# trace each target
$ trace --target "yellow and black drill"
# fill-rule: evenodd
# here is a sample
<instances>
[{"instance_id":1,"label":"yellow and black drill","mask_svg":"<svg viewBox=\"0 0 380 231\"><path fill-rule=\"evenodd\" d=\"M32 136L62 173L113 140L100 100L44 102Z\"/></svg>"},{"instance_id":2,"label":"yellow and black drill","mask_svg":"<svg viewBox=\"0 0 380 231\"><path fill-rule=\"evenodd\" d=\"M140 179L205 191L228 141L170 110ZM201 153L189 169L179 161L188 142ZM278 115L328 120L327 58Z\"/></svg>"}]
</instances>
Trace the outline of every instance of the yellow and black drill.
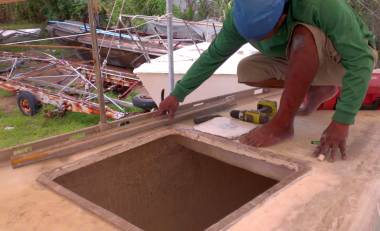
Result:
<instances>
[{"instance_id":1,"label":"yellow and black drill","mask_svg":"<svg viewBox=\"0 0 380 231\"><path fill-rule=\"evenodd\" d=\"M270 120L277 112L277 103L276 101L264 100L260 100L257 105L257 110L243 110L245 111L234 110L230 112L231 117L247 122L250 122L256 124L264 124L270 121Z\"/></svg>"}]
</instances>

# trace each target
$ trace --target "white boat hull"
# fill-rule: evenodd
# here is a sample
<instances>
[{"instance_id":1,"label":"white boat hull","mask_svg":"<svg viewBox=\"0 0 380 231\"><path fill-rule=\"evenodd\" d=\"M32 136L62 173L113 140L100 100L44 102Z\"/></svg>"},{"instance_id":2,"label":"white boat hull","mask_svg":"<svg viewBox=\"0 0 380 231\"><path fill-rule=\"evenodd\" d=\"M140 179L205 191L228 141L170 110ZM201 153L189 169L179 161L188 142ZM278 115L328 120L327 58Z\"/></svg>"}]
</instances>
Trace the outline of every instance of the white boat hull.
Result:
<instances>
[{"instance_id":1,"label":"white boat hull","mask_svg":"<svg viewBox=\"0 0 380 231\"><path fill-rule=\"evenodd\" d=\"M239 84L236 74L237 66L241 59L250 55L259 52L250 45L245 45L225 62L222 66L217 69L215 73L198 88L189 95L188 95L183 103L186 104L219 96L239 92L253 88L243 84ZM162 88L165 90L165 96L168 96L170 92L169 86L168 67L167 55L165 55L151 61L151 63L146 63L142 65L134 71L142 81L144 86L158 106L159 102L160 104ZM199 53L205 51L208 47L210 43L202 43L195 46L190 46L174 51L174 61L175 83L183 77L183 76L200 55Z\"/></svg>"},{"instance_id":2,"label":"white boat hull","mask_svg":"<svg viewBox=\"0 0 380 231\"><path fill-rule=\"evenodd\" d=\"M244 84L238 84L237 77L229 75L214 75L206 81L198 88L189 95L188 95L183 103L186 104L210 98L251 89L252 88ZM144 86L147 90L157 105L161 102L161 92L163 88L165 91L165 97L169 95L170 91L168 87L168 78L167 74L156 74L147 73L143 74L139 74L139 77L142 81ZM180 75L176 75L175 80L176 82L183 77Z\"/></svg>"}]
</instances>

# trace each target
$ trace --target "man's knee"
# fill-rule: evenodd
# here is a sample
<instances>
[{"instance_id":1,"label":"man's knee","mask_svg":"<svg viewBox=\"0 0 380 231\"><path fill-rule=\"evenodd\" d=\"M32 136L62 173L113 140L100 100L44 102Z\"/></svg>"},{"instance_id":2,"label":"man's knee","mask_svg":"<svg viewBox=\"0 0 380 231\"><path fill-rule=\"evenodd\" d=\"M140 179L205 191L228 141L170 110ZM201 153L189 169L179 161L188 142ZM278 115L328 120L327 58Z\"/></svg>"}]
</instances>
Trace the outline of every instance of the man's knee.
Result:
<instances>
[{"instance_id":1,"label":"man's knee","mask_svg":"<svg viewBox=\"0 0 380 231\"><path fill-rule=\"evenodd\" d=\"M237 74L240 83L251 83L248 85L252 85L252 83L260 83L268 81L266 80L280 79L284 79L285 74L288 67L288 62L284 59L278 59L270 57L265 56L261 54L255 54L257 55L250 56L242 59L238 65Z\"/></svg>"},{"instance_id":2,"label":"man's knee","mask_svg":"<svg viewBox=\"0 0 380 231\"><path fill-rule=\"evenodd\" d=\"M303 25L297 25L294 29L291 42L291 47L296 46L294 47L298 47L307 44L313 44L315 45L314 35L313 34L310 30L310 29ZM298 42L297 40L298 38Z\"/></svg>"},{"instance_id":3,"label":"man's knee","mask_svg":"<svg viewBox=\"0 0 380 231\"><path fill-rule=\"evenodd\" d=\"M317 45L313 34L311 30L307 27L303 25L298 25L294 30L290 45L289 58L290 65L294 67L298 67L293 71L298 71L307 70L315 75L319 66L319 57Z\"/></svg>"},{"instance_id":4,"label":"man's knee","mask_svg":"<svg viewBox=\"0 0 380 231\"><path fill-rule=\"evenodd\" d=\"M261 81L265 80L265 75L259 73L262 72L259 67L251 62L243 60L239 62L237 70L238 82L241 83L243 83L252 86L253 83L261 82Z\"/></svg>"},{"instance_id":5,"label":"man's knee","mask_svg":"<svg viewBox=\"0 0 380 231\"><path fill-rule=\"evenodd\" d=\"M248 73L249 75L249 69L252 69L252 63L251 59L248 58L250 57L247 57L243 59L238 63L237 70L237 75L239 79L239 83L241 78L242 79L245 78Z\"/></svg>"},{"instance_id":6,"label":"man's knee","mask_svg":"<svg viewBox=\"0 0 380 231\"><path fill-rule=\"evenodd\" d=\"M311 30L305 26L303 25L297 25L294 30L293 33L291 40L290 49L290 59L293 53L297 52L301 52L309 56L310 59L313 59L318 62L318 51L316 42L313 34Z\"/></svg>"}]
</instances>

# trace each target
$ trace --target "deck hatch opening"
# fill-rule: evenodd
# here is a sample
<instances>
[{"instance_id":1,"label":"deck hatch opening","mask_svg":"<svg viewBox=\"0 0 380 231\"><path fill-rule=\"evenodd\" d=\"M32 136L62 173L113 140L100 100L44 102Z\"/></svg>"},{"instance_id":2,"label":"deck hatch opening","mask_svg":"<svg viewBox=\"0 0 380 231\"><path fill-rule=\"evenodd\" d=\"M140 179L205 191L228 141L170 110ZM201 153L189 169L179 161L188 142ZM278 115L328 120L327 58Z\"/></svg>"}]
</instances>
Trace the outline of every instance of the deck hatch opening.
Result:
<instances>
[{"instance_id":1,"label":"deck hatch opening","mask_svg":"<svg viewBox=\"0 0 380 231\"><path fill-rule=\"evenodd\" d=\"M231 219L227 218L249 204L254 207L252 201L279 183L282 179L273 179L233 165L207 154L218 152L218 147L214 146L179 135L170 135L137 147L64 173L55 175L52 180L53 184L58 184L78 197L98 206L112 216L101 216L113 224L113 217L119 218L131 227L121 227L120 222L116 222L117 226L126 229L131 228L146 230L189 230L193 231L206 229L210 227L222 227L231 223L232 219L236 219L236 213ZM283 179L296 171L286 168L286 171L273 169L283 175ZM280 166L272 165L276 168L284 168ZM233 152L226 155L237 155ZM86 208L92 210L93 205ZM246 164L247 160L241 159ZM202 148L209 146L212 148ZM258 161L251 157L253 161Z\"/></svg>"}]
</instances>

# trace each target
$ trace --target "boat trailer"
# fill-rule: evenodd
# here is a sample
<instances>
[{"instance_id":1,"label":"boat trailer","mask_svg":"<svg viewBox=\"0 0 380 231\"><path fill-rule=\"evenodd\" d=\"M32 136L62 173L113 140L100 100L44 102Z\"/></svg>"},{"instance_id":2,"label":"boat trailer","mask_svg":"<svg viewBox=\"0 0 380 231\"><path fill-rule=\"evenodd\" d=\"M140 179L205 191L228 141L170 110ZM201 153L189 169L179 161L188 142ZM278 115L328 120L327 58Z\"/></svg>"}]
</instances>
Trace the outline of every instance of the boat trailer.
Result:
<instances>
[{"instance_id":1,"label":"boat trailer","mask_svg":"<svg viewBox=\"0 0 380 231\"><path fill-rule=\"evenodd\" d=\"M16 53L0 52L0 88L12 93L17 94L17 103L21 111L26 115L32 116L36 113L42 104L50 104L56 106L60 112L70 111L91 114L99 114L100 110L97 100L95 81L95 74L93 70L93 66L69 61L56 58L46 53ZM107 118L112 119L120 119L128 115L127 109L133 104L124 100L136 87L141 86L141 82L136 75L124 71L102 68L102 77L105 85L106 113ZM118 97L112 97L106 93L111 92L117 92Z\"/></svg>"}]
</instances>

